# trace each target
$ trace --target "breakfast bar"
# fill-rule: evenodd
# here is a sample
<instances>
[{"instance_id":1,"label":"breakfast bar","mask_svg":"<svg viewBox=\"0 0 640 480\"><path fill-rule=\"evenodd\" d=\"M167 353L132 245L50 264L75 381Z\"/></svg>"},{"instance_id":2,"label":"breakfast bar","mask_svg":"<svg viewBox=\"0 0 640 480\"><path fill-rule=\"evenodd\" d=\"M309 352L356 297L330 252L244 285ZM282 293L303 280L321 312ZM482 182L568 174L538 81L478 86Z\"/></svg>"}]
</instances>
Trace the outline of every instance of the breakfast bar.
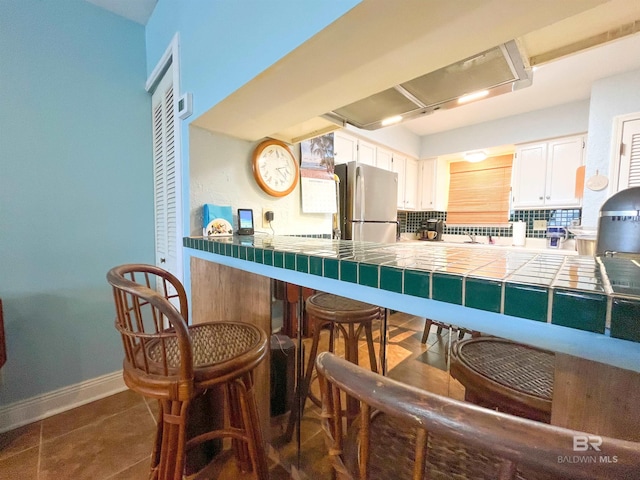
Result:
<instances>
[{"instance_id":1,"label":"breakfast bar","mask_svg":"<svg viewBox=\"0 0 640 480\"><path fill-rule=\"evenodd\" d=\"M373 304L542 348L556 353L552 423L592 432L640 441L640 421L633 412L640 395L640 267L635 259L616 259L570 255L555 255L494 247L476 248L400 242L392 244L286 236L257 236L251 237L185 237L184 245L187 258L186 267L191 270L191 292L194 319L215 311L249 316L266 330L270 330L270 302L269 283L272 278ZM231 285L242 286L241 293L230 294Z\"/></svg>"}]
</instances>

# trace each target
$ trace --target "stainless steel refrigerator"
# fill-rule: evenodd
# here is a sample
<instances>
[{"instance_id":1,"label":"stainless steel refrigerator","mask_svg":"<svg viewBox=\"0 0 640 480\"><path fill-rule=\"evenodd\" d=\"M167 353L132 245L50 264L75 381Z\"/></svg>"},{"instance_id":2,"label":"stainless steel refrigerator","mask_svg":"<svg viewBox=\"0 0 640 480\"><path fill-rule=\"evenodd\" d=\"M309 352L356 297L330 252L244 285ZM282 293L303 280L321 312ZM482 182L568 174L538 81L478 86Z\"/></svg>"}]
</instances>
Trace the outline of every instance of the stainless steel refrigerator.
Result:
<instances>
[{"instance_id":1,"label":"stainless steel refrigerator","mask_svg":"<svg viewBox=\"0 0 640 480\"><path fill-rule=\"evenodd\" d=\"M397 209L397 196L398 182L397 173L355 162L335 165L335 172L340 180L340 190L339 194L340 204L341 230L343 239L388 243L395 242L398 234Z\"/></svg>"}]
</instances>

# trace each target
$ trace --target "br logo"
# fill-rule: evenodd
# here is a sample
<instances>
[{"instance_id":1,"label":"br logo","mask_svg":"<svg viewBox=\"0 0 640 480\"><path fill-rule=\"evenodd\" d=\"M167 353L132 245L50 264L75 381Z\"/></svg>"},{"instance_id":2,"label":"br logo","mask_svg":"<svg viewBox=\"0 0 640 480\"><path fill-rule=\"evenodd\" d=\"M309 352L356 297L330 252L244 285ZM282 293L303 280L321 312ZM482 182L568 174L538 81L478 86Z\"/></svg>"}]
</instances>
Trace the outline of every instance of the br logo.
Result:
<instances>
[{"instance_id":1,"label":"br logo","mask_svg":"<svg viewBox=\"0 0 640 480\"><path fill-rule=\"evenodd\" d=\"M600 447L602 443L602 439L600 436L588 435L573 435L573 451L587 451L591 449L595 451L600 452Z\"/></svg>"}]
</instances>

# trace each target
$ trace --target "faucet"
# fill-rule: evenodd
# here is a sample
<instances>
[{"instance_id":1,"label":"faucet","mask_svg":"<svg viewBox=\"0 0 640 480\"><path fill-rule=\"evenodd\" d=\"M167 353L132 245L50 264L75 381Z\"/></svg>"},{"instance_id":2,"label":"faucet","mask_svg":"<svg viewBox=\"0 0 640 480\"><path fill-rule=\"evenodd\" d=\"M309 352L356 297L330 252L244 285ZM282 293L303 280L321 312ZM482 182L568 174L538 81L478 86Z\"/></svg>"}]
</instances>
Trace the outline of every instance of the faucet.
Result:
<instances>
[{"instance_id":1,"label":"faucet","mask_svg":"<svg viewBox=\"0 0 640 480\"><path fill-rule=\"evenodd\" d=\"M473 235L467 231L468 232L465 232L467 236L469 236L471 240L471 243L479 243L476 240L476 235Z\"/></svg>"}]
</instances>

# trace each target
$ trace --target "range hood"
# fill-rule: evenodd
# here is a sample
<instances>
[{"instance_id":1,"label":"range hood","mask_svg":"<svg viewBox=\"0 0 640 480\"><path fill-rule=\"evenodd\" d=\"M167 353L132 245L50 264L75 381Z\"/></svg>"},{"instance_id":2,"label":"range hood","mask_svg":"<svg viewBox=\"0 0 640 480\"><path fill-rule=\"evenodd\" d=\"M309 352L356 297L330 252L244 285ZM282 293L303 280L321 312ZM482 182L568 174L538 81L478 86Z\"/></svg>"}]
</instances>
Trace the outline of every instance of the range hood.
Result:
<instances>
[{"instance_id":1,"label":"range hood","mask_svg":"<svg viewBox=\"0 0 640 480\"><path fill-rule=\"evenodd\" d=\"M531 69L521 54L516 42L512 40L463 60L413 79L328 113L324 117L337 123L348 123L361 129L374 130L391 124L429 114L441 109L449 109L464 103L466 98L473 98L473 94L478 94L479 98L486 98L508 92L531 85Z\"/></svg>"}]
</instances>

